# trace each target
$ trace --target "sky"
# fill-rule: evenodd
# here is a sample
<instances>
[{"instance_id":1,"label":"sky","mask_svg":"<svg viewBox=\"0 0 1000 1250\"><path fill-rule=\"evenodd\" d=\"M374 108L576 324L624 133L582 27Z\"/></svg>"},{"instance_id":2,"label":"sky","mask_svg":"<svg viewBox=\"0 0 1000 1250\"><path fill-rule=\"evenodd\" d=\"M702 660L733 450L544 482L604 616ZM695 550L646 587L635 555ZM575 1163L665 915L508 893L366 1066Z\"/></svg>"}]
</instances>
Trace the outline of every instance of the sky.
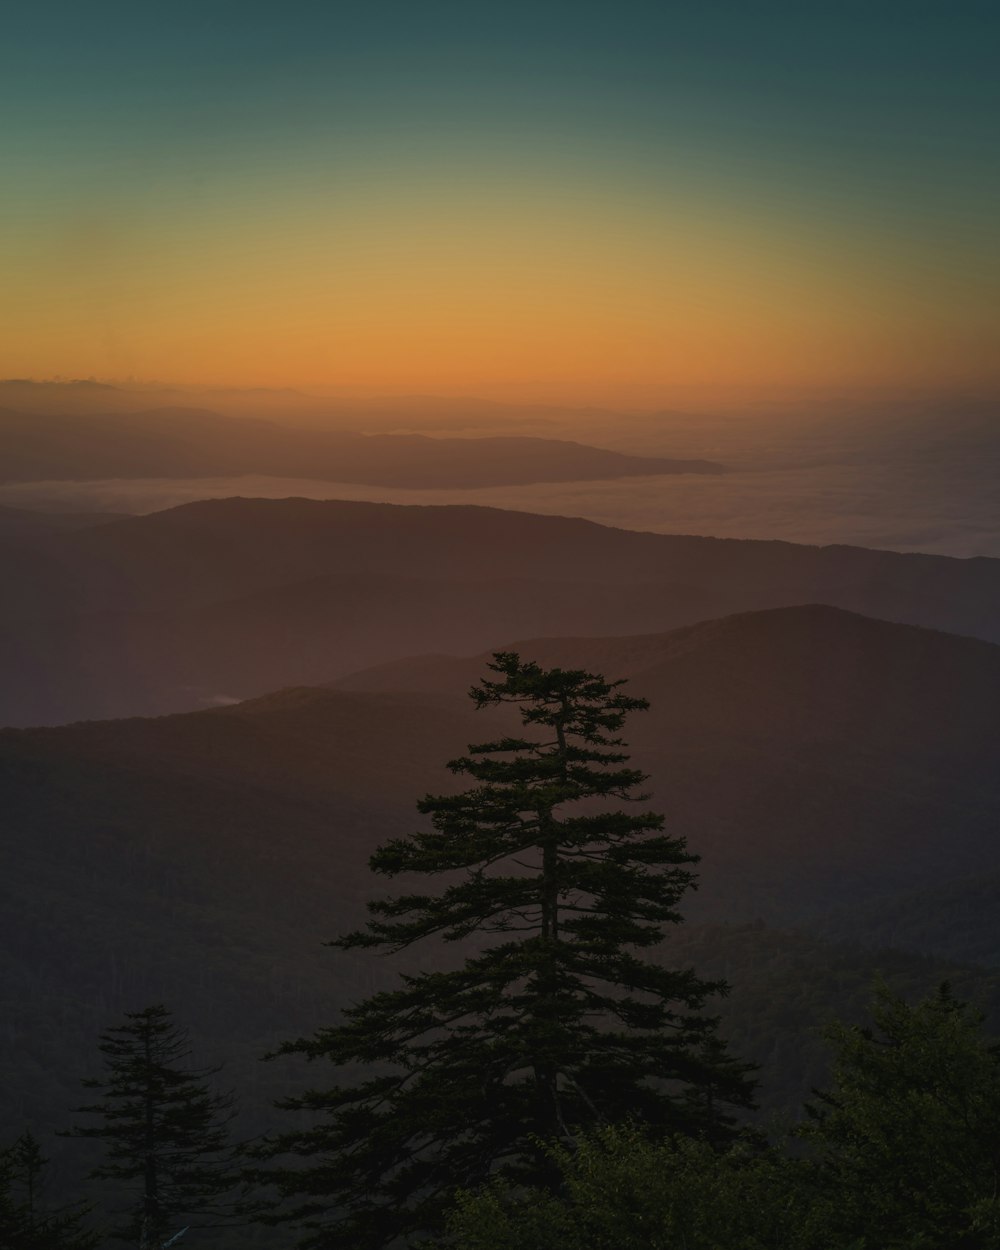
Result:
<instances>
[{"instance_id":1,"label":"sky","mask_svg":"<svg viewBox=\"0 0 1000 1250\"><path fill-rule=\"evenodd\" d=\"M970 0L769 3L765 0L505 0L176 1L155 6L106 0L9 0L0 55L0 376L161 379L196 384L362 388L377 392L524 394L605 402L692 388L839 387L992 390L999 379L1000 4Z\"/></svg>"}]
</instances>

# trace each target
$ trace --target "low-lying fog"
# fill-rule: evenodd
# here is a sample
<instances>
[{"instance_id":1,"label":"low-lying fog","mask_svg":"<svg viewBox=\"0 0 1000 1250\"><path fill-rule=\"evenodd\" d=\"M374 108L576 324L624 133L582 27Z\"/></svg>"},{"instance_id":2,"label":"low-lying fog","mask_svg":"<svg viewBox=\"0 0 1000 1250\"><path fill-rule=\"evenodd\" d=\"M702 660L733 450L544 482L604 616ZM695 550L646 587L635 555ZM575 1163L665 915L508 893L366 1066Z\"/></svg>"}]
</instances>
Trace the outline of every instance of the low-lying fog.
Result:
<instances>
[{"instance_id":1,"label":"low-lying fog","mask_svg":"<svg viewBox=\"0 0 1000 1250\"><path fill-rule=\"evenodd\" d=\"M516 434L569 439L633 454L715 459L726 466L724 475L656 476L484 488L414 489L267 476L80 481L43 481L0 484L0 504L38 509L148 512L203 498L230 496L334 498L421 504L471 503L526 511L577 516L624 528L727 537L777 539L816 544L840 543L964 556L1000 556L1000 420L993 402L955 400L849 407L833 404L806 417L791 412L740 416L700 413L616 414L598 411L504 411L502 418L460 417L449 409L450 435ZM380 428L439 434L431 404L382 416Z\"/></svg>"},{"instance_id":2,"label":"low-lying fog","mask_svg":"<svg viewBox=\"0 0 1000 1250\"><path fill-rule=\"evenodd\" d=\"M8 484L0 486L0 504L54 510L93 510L144 513L199 499L230 496L334 498L420 504L471 503L533 512L578 516L623 528L729 537L777 539L818 544L838 543L964 556L1000 556L1000 504L995 467L902 466L882 464L820 465L774 469L736 467L723 476L661 476L481 489L412 490L262 476L186 479L154 479Z\"/></svg>"}]
</instances>

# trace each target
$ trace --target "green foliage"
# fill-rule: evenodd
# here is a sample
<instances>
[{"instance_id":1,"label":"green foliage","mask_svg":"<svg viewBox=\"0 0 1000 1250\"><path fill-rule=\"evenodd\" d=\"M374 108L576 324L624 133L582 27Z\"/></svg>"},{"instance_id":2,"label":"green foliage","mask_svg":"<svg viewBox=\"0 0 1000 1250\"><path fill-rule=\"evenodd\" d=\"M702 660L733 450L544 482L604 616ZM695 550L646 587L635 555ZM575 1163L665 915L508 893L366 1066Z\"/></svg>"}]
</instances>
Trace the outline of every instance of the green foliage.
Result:
<instances>
[{"instance_id":1,"label":"green foliage","mask_svg":"<svg viewBox=\"0 0 1000 1250\"><path fill-rule=\"evenodd\" d=\"M610 1127L582 1138L575 1150L561 1144L550 1149L563 1181L555 1193L495 1180L478 1190L459 1194L440 1247L452 1250L708 1250L997 1250L1000 1244L1000 1046L983 1034L983 1017L943 988L911 1007L882 987L874 1009L874 1028L838 1025L829 1033L837 1047L834 1089L821 1097L799 1134L812 1147L807 1158L741 1143L719 1150L699 1140L652 1141L633 1126Z\"/></svg>"},{"instance_id":2,"label":"green foliage","mask_svg":"<svg viewBox=\"0 0 1000 1250\"><path fill-rule=\"evenodd\" d=\"M846 1243L830 1240L825 1210L811 1166L743 1141L718 1151L702 1140L680 1139L653 1142L633 1125L610 1126L584 1137L574 1152L561 1145L551 1150L563 1182L557 1194L536 1189L519 1190L496 1181L477 1192L460 1194L440 1246L457 1250L833 1250L846 1250Z\"/></svg>"},{"instance_id":3,"label":"green foliage","mask_svg":"<svg viewBox=\"0 0 1000 1250\"><path fill-rule=\"evenodd\" d=\"M582 671L545 670L510 653L497 653L491 668L499 679L482 681L470 694L478 708L514 704L525 732L476 745L448 766L475 783L463 793L427 797L418 805L432 829L389 842L372 857L373 870L389 877L406 872L445 876L437 894L410 893L370 903L370 924L333 945L397 952L423 939L479 939L481 949L457 969L404 976L401 989L380 993L349 1009L341 1026L286 1044L282 1052L375 1069L375 1074L285 1101L289 1109L320 1113L316 1127L274 1139L269 1153L291 1152L306 1163L271 1174L285 1198L298 1200L285 1213L309 1230L304 1246L381 1247L406 1234L438 1227L454 1187L477 1185L491 1175L558 1184L557 1170L543 1142L573 1143L582 1128L629 1116L662 1132L731 1136L733 1108L750 1105L746 1068L728 1058L702 1005L725 987L641 955L659 945L694 877L684 840L665 834L661 815L612 806L641 800L642 773L629 767L618 733L628 713L647 706L602 678Z\"/></svg>"},{"instance_id":4,"label":"green foliage","mask_svg":"<svg viewBox=\"0 0 1000 1250\"><path fill-rule=\"evenodd\" d=\"M191 1054L186 1033L173 1024L169 1011L160 1004L126 1015L126 1023L103 1034L99 1047L105 1057L105 1076L84 1081L86 1087L102 1091L102 1102L77 1108L77 1112L96 1117L100 1123L73 1128L70 1135L100 1140L104 1148L104 1163L90 1175L124 1185L130 1195L122 1223L112 1231L115 1238L137 1243L141 1247L159 1247L180 1224L216 1222L232 1209L225 1201L238 1181L228 1137L228 1125L232 1117L233 1096L213 1092L205 1083L219 1068L193 1069L182 1065Z\"/></svg>"},{"instance_id":5,"label":"green foliage","mask_svg":"<svg viewBox=\"0 0 1000 1250\"><path fill-rule=\"evenodd\" d=\"M838 1050L833 1089L815 1104L802 1134L813 1143L830 1197L835 1227L865 1237L864 1245L875 1250L991 1250L1000 1244L1000 1045L983 1035L983 1015L956 999L945 984L936 995L911 1007L882 987L874 1009L875 1029L838 1026L830 1032Z\"/></svg>"},{"instance_id":6,"label":"green foliage","mask_svg":"<svg viewBox=\"0 0 1000 1250\"><path fill-rule=\"evenodd\" d=\"M88 1210L78 1205L49 1209L43 1199L44 1175L48 1161L42 1154L39 1144L30 1132L26 1132L8 1149L0 1151L0 1246L5 1250L94 1250L101 1238L84 1226Z\"/></svg>"}]
</instances>

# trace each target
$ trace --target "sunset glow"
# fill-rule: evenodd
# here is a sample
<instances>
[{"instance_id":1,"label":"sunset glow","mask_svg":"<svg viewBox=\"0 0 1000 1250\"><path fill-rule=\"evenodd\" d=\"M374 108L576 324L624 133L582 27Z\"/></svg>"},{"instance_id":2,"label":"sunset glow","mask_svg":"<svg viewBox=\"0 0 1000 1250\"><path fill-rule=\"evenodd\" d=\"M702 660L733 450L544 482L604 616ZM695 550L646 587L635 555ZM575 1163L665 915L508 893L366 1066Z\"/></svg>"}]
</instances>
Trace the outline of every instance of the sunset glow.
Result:
<instances>
[{"instance_id":1,"label":"sunset glow","mask_svg":"<svg viewBox=\"0 0 1000 1250\"><path fill-rule=\"evenodd\" d=\"M1 141L7 191L1 210L0 370L4 375L168 378L182 382L361 387L377 391L488 391L504 385L603 399L636 387L870 384L984 387L997 381L996 315L1000 286L993 233L998 208L994 129L986 123L993 88L966 72L988 49L989 10L970 4L954 18L918 4L901 30L887 20L836 24L810 7L782 6L783 44L767 43L748 12L724 4L724 22L652 3L515 6L488 20L457 4L381 5L382 15L313 5L173 6L154 15L106 2L82 11L62 4L55 38L25 9L14 21L0 92L19 106Z\"/></svg>"}]
</instances>

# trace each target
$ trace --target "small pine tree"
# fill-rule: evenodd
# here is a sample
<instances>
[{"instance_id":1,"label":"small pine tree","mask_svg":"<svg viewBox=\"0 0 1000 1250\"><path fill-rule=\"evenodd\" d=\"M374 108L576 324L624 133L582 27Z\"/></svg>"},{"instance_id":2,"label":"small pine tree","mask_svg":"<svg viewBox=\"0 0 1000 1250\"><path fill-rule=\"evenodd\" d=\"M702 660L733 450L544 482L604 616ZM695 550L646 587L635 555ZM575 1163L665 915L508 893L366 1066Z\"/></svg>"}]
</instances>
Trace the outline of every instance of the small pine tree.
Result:
<instances>
[{"instance_id":1,"label":"small pine tree","mask_svg":"<svg viewBox=\"0 0 1000 1250\"><path fill-rule=\"evenodd\" d=\"M38 1142L30 1132L25 1132L9 1149L0 1152L0 1246L5 1250L94 1250L100 1240L100 1236L84 1227L88 1209L79 1204L50 1209L44 1204L42 1196L44 1174L48 1161L43 1155Z\"/></svg>"},{"instance_id":2,"label":"small pine tree","mask_svg":"<svg viewBox=\"0 0 1000 1250\"><path fill-rule=\"evenodd\" d=\"M103 1101L78 1108L77 1112L98 1118L99 1123L73 1128L68 1135L96 1139L104 1144L105 1160L90 1176L125 1184L132 1195L122 1223L112 1231L115 1238L136 1244L142 1250L157 1250L182 1223L216 1224L232 1209L225 1200L239 1180L228 1138L228 1126L233 1116L233 1095L212 1092L206 1081L221 1069L184 1067L191 1052L186 1033L173 1024L169 1011L160 1004L126 1015L126 1022L102 1035L99 1047L105 1057L105 1076L83 1081L85 1086L102 1092Z\"/></svg>"},{"instance_id":3,"label":"small pine tree","mask_svg":"<svg viewBox=\"0 0 1000 1250\"><path fill-rule=\"evenodd\" d=\"M579 1129L630 1116L662 1132L721 1137L730 1132L732 1106L749 1106L748 1070L727 1057L702 1004L725 987L641 956L663 940L663 925L679 922L677 904L694 882L692 856L681 838L665 835L661 815L614 806L642 800L643 773L629 767L618 733L627 714L648 706L597 674L541 668L512 653L497 653L488 678L470 692L479 709L512 703L520 712L524 733L473 746L448 767L475 783L461 794L425 797L418 805L433 829L385 845L371 859L375 872L446 875L443 890L370 903L370 925L332 945L395 952L435 935L449 942L476 936L485 947L456 970L405 976L400 990L380 993L347 1011L345 1024L283 1047L283 1052L348 1064L378 1065L376 1076L286 1101L284 1107L324 1114L316 1128L275 1139L269 1151L304 1156L307 1165L272 1174L284 1196L298 1201L289 1215L311 1230L302 1245L367 1250L440 1225L448 1195L497 1173L516 1181L560 1183L545 1143L559 1141L572 1148Z\"/></svg>"}]
</instances>

